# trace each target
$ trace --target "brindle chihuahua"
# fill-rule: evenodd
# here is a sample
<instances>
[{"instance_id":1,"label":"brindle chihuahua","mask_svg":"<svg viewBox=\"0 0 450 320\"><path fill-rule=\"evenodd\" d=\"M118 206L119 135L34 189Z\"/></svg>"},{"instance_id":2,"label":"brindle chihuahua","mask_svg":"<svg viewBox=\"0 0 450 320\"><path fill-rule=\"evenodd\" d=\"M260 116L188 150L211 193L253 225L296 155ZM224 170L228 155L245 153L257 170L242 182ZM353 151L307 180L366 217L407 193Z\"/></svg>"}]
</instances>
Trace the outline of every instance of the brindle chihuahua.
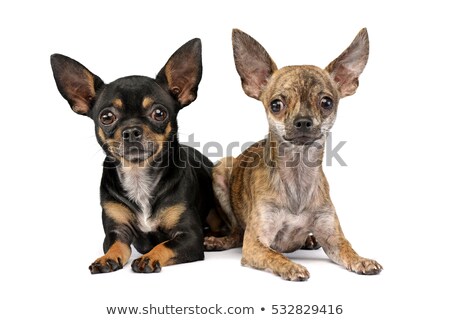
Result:
<instances>
[{"instance_id":1,"label":"brindle chihuahua","mask_svg":"<svg viewBox=\"0 0 450 320\"><path fill-rule=\"evenodd\" d=\"M359 274L379 274L383 267L376 261L360 257L353 249L343 233L329 194L329 187L322 169L322 161L327 134L335 121L339 99L354 94L358 86L358 78L368 61L369 43L367 29L362 29L348 48L324 69L313 66L290 66L279 69L264 48L253 38L236 28L233 32L233 49L236 68L241 78L243 89L247 95L260 101L264 104L269 124L268 138L250 147L235 159L231 158L222 159L213 171L214 190L231 228L231 233L223 238L205 237L205 247L210 250L222 250L242 245L242 264L258 269L270 271L287 280L303 281L310 277L306 268L293 262L281 253L302 249L314 249L321 246L332 261Z\"/></svg>"}]
</instances>

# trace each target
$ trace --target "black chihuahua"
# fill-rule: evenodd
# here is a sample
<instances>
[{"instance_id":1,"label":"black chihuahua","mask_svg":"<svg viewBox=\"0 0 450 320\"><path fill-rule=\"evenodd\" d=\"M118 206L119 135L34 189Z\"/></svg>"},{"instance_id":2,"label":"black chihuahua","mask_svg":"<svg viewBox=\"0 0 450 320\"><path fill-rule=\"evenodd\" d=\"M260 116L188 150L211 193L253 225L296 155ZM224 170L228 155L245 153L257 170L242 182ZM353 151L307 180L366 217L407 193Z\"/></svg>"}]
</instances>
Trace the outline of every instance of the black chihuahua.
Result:
<instances>
[{"instance_id":1,"label":"black chihuahua","mask_svg":"<svg viewBox=\"0 0 450 320\"><path fill-rule=\"evenodd\" d=\"M74 112L90 117L94 121L97 140L106 153L100 191L101 195L102 216L105 236L103 247L105 254L90 265L89 269L93 274L111 272L122 268L129 260L131 253L131 243L143 256L132 262L132 270L141 273L159 272L163 266L200 260L204 259L203 238L207 225L206 220L209 213L214 211L214 199L211 180L212 163L195 149L179 144L177 136L177 115L180 110L195 100L202 73L201 50L201 39L193 39L182 46L172 55L155 79L142 76L132 76L121 78L107 85L101 79L75 60L59 54L51 55L51 64L55 80L60 93L69 103Z\"/></svg>"}]
</instances>

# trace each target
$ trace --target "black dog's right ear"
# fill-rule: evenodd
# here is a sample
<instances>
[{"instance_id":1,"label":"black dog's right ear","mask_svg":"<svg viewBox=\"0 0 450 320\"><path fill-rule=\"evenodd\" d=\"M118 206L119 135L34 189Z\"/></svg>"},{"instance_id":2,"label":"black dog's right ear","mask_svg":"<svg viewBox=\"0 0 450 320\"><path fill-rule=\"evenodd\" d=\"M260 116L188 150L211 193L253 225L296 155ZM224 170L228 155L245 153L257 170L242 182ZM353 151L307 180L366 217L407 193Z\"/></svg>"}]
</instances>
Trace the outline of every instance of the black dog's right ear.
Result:
<instances>
[{"instance_id":1,"label":"black dog's right ear","mask_svg":"<svg viewBox=\"0 0 450 320\"><path fill-rule=\"evenodd\" d=\"M55 81L56 81L57 87L62 96L68 101L73 111L79 114L90 116L90 112L95 102L95 99L100 88L104 86L104 82L97 76L91 72L85 67L76 61L70 58L60 54L53 54L51 57L51 64Z\"/></svg>"},{"instance_id":2,"label":"black dog's right ear","mask_svg":"<svg viewBox=\"0 0 450 320\"><path fill-rule=\"evenodd\" d=\"M267 52L260 43L247 34L237 29L233 29L232 36L233 51L236 69L241 79L243 89L246 94L251 97L259 100L263 88L267 83L270 77L277 68L275 63Z\"/></svg>"},{"instance_id":3,"label":"black dog's right ear","mask_svg":"<svg viewBox=\"0 0 450 320\"><path fill-rule=\"evenodd\" d=\"M179 48L169 59L165 65L160 71L156 77L156 81L170 92L170 94L176 98L182 108L188 105L196 99L198 87L202 76L202 52L201 40L196 38L189 41Z\"/></svg>"}]
</instances>

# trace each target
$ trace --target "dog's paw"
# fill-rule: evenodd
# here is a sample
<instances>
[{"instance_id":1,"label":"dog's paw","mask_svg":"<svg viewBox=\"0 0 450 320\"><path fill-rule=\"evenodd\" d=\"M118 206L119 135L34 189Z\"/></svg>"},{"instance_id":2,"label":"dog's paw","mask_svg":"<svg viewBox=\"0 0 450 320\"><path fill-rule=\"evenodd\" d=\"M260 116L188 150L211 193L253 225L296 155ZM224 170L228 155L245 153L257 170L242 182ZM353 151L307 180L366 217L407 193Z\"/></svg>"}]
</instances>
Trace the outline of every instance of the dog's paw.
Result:
<instances>
[{"instance_id":1,"label":"dog's paw","mask_svg":"<svg viewBox=\"0 0 450 320\"><path fill-rule=\"evenodd\" d=\"M313 234L309 234L304 244L301 248L303 250L316 250L320 248L321 248L321 246L318 242Z\"/></svg>"},{"instance_id":2,"label":"dog's paw","mask_svg":"<svg viewBox=\"0 0 450 320\"><path fill-rule=\"evenodd\" d=\"M113 257L108 255L104 255L91 264L89 267L91 274L106 273L115 271L119 270L123 268L123 265L120 257Z\"/></svg>"},{"instance_id":3,"label":"dog's paw","mask_svg":"<svg viewBox=\"0 0 450 320\"><path fill-rule=\"evenodd\" d=\"M204 238L204 249L208 251L218 251L225 250L227 245L226 244L227 240L226 237L220 237L208 236Z\"/></svg>"},{"instance_id":4,"label":"dog's paw","mask_svg":"<svg viewBox=\"0 0 450 320\"><path fill-rule=\"evenodd\" d=\"M208 251L220 251L229 249L241 246L242 244L242 237L239 235L235 234L231 234L231 235L220 237L209 236L204 238L204 249Z\"/></svg>"},{"instance_id":5,"label":"dog's paw","mask_svg":"<svg viewBox=\"0 0 450 320\"><path fill-rule=\"evenodd\" d=\"M383 268L377 261L369 259L364 258L360 258L356 260L351 262L347 268L348 269L358 274L365 275L375 275L380 273L383 269Z\"/></svg>"},{"instance_id":6,"label":"dog's paw","mask_svg":"<svg viewBox=\"0 0 450 320\"><path fill-rule=\"evenodd\" d=\"M158 260L153 260L148 257L144 256L143 256L139 258L135 260L134 260L131 266L133 271L137 273L157 273L161 271L161 266Z\"/></svg>"},{"instance_id":7,"label":"dog's paw","mask_svg":"<svg viewBox=\"0 0 450 320\"><path fill-rule=\"evenodd\" d=\"M281 269L276 271L277 270L273 270L275 274L279 275L282 279L292 281L305 281L309 279L310 275L307 269L304 267L295 263L290 263Z\"/></svg>"}]
</instances>

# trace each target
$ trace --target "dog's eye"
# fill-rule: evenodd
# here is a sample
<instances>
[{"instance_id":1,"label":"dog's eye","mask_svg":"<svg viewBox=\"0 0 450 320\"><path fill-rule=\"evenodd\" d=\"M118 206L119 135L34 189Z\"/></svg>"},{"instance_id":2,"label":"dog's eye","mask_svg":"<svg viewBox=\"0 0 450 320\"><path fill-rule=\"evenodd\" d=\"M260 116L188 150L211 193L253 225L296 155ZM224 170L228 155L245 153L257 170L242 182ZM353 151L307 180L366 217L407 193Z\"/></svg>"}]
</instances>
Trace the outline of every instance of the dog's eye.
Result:
<instances>
[{"instance_id":1,"label":"dog's eye","mask_svg":"<svg viewBox=\"0 0 450 320\"><path fill-rule=\"evenodd\" d=\"M116 120L116 116L109 110L105 110L107 111L102 112L100 116L100 120L103 125L109 125L113 124Z\"/></svg>"},{"instance_id":2,"label":"dog's eye","mask_svg":"<svg viewBox=\"0 0 450 320\"><path fill-rule=\"evenodd\" d=\"M279 113L285 106L283 102L279 99L274 99L270 104L271 111L274 113Z\"/></svg>"},{"instance_id":3,"label":"dog's eye","mask_svg":"<svg viewBox=\"0 0 450 320\"><path fill-rule=\"evenodd\" d=\"M152 119L153 119L160 122L165 120L167 117L167 112L161 109L158 108L154 110L151 115Z\"/></svg>"},{"instance_id":4,"label":"dog's eye","mask_svg":"<svg viewBox=\"0 0 450 320\"><path fill-rule=\"evenodd\" d=\"M333 107L333 100L329 97L326 96L321 99L320 104L321 108L328 110L332 109Z\"/></svg>"}]
</instances>

